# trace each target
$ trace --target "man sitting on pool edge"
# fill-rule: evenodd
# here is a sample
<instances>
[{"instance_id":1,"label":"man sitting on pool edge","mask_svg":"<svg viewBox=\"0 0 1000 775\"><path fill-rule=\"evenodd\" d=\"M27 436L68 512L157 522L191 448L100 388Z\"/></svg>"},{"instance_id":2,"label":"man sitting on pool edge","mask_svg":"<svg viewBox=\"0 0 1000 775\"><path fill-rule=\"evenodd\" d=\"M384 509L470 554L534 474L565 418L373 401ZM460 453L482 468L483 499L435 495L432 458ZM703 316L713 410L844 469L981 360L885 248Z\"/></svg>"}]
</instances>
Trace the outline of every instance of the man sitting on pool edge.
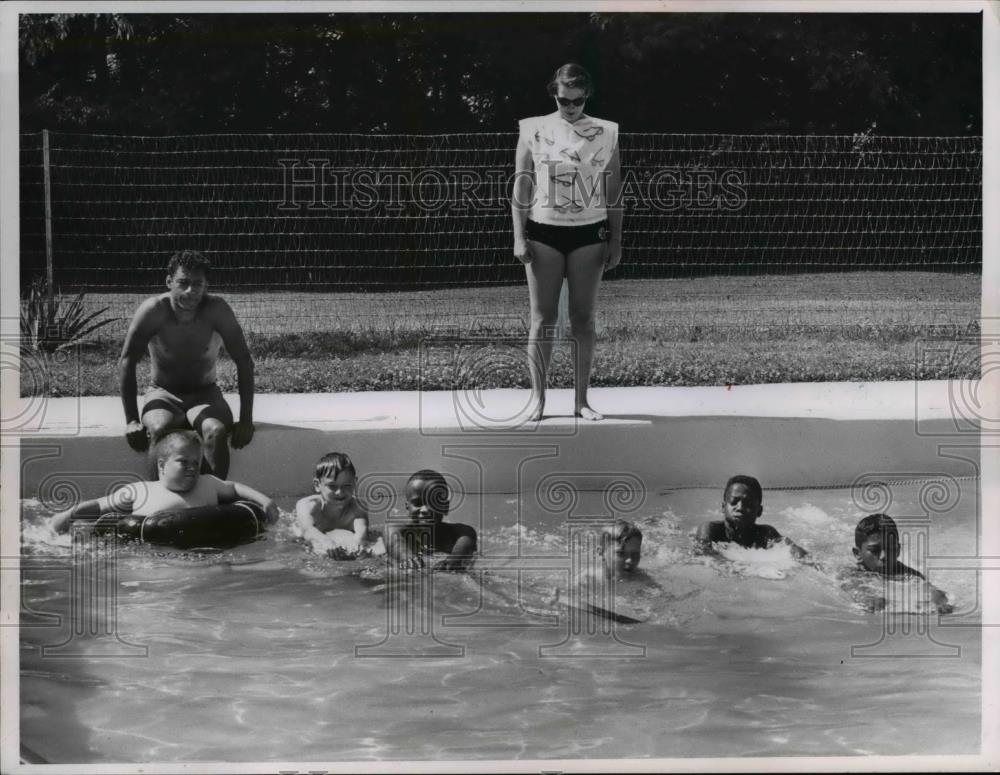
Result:
<instances>
[{"instance_id":1,"label":"man sitting on pool edge","mask_svg":"<svg viewBox=\"0 0 1000 775\"><path fill-rule=\"evenodd\" d=\"M794 559L803 560L808 558L808 553L789 539L784 537L771 525L756 524L762 513L762 487L756 478L744 475L735 475L728 480L724 490L722 506L723 520L706 522L699 526L695 536L695 551L704 554L714 553L713 543L732 543L745 548L766 549L778 543L787 544Z\"/></svg>"},{"instance_id":2,"label":"man sitting on pool edge","mask_svg":"<svg viewBox=\"0 0 1000 775\"><path fill-rule=\"evenodd\" d=\"M168 263L166 280L167 292L147 299L137 309L127 332L119 362L120 391L126 422L126 440L135 451L144 451L171 429L194 428L204 441L204 469L225 480L229 467L229 443L238 450L251 442L254 432L253 420L254 366L242 329L229 305L223 299L206 293L209 262L199 251L185 250L174 254ZM216 382L216 366L222 345L236 364L240 402L240 419L234 423L232 413ZM147 348L150 356L153 387L145 394L141 417L137 405L136 367ZM156 462L150 459L151 479L156 477Z\"/></svg>"}]
</instances>

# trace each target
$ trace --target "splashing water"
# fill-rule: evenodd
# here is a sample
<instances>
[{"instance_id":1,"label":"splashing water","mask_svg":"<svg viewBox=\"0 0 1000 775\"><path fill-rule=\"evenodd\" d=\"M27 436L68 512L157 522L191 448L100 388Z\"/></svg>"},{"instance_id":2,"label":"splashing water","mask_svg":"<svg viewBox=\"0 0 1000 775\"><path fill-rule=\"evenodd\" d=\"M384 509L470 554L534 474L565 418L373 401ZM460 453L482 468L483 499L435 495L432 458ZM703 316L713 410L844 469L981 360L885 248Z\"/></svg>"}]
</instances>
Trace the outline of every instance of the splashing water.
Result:
<instances>
[{"instance_id":1,"label":"splashing water","mask_svg":"<svg viewBox=\"0 0 1000 775\"><path fill-rule=\"evenodd\" d=\"M880 642L883 617L859 611L839 587L833 569L852 565L853 527L859 516L844 491L765 492L765 520L811 553L824 571L797 564L784 544L764 550L725 547L722 559L693 556L689 535L705 519L717 518L718 492L689 489L652 498L631 518L645 533L640 571L619 581L614 591L627 611L639 611L646 622L614 631L621 642L644 648L644 657L582 658L589 643L569 637L567 612L551 605L553 587L566 584L567 522L564 515L524 514L504 495L485 501L486 515L459 510L448 519L476 525L486 556L510 558L511 569L433 575L433 594L420 599L420 576L405 580L402 599L425 601L437 643L458 647L439 659L358 659L354 650L388 638L389 586L382 558L338 562L316 555L296 536L293 519L286 513L264 540L207 556L137 546L118 557L118 622L123 640L150 646L146 660L40 657L40 647L65 637L60 628L21 624L21 735L25 744L57 762L146 761L354 760L732 755L800 755L943 753L979 750L981 653L975 627L936 629L937 640L962 645L959 657L941 661L851 658L853 647ZM65 565L70 537L52 535L41 503L23 502L22 552ZM28 570L22 591L33 615L68 615L67 573ZM975 506L963 502L961 511L935 524L931 545L940 554L975 551ZM931 580L974 612L977 579L956 572ZM518 571L518 551L528 558L551 558L551 569ZM899 513L916 508L913 491L896 488ZM911 595L888 611L910 611L923 605ZM927 560L906 556L904 562L927 572Z\"/></svg>"}]
</instances>

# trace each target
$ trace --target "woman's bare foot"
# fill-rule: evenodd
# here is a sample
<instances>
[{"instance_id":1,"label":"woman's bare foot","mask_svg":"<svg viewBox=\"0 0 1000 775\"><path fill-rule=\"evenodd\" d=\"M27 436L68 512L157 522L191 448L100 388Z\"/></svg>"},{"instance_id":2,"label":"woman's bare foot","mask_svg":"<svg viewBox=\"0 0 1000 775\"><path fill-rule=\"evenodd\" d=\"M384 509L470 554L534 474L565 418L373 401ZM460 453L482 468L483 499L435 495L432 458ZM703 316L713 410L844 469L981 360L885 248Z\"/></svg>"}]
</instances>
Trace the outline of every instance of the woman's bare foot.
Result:
<instances>
[{"instance_id":1,"label":"woman's bare foot","mask_svg":"<svg viewBox=\"0 0 1000 775\"><path fill-rule=\"evenodd\" d=\"M575 410L576 416L589 421L599 421L604 419L604 416L591 408L587 405L583 405Z\"/></svg>"}]
</instances>

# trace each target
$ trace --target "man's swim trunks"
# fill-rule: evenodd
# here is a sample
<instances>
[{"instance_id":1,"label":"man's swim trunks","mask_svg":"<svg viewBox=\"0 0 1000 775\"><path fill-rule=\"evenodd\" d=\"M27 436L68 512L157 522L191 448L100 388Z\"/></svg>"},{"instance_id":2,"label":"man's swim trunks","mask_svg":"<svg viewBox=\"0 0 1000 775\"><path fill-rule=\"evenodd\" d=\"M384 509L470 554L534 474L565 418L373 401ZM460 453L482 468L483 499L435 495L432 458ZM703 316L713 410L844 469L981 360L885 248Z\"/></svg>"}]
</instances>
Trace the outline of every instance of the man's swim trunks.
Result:
<instances>
[{"instance_id":1,"label":"man's swim trunks","mask_svg":"<svg viewBox=\"0 0 1000 775\"><path fill-rule=\"evenodd\" d=\"M142 414L155 409L166 409L176 415L183 414L193 427L203 419L209 417L217 419L230 428L233 424L233 416L230 408L217 384L211 385L190 393L176 394L157 386L152 387L144 396Z\"/></svg>"}]
</instances>

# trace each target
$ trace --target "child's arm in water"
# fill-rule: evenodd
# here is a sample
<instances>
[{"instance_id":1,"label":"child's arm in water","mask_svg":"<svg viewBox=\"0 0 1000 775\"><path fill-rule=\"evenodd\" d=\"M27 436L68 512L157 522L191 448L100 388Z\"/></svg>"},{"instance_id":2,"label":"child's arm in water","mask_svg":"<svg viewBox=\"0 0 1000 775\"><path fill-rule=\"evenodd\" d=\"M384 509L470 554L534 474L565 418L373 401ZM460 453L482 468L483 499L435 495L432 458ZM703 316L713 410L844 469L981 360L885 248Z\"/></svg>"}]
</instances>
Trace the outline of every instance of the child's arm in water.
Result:
<instances>
[{"instance_id":1,"label":"child's arm in water","mask_svg":"<svg viewBox=\"0 0 1000 775\"><path fill-rule=\"evenodd\" d=\"M443 523L438 525L438 533L446 533L438 541L435 550L448 552L449 556L436 563L434 567L438 570L451 571L461 571L467 569L471 563L477 546L477 533L471 526L461 523ZM448 531L441 531L442 527L447 527Z\"/></svg>"},{"instance_id":2,"label":"child's arm in water","mask_svg":"<svg viewBox=\"0 0 1000 775\"><path fill-rule=\"evenodd\" d=\"M898 563L899 572L896 575L915 578L923 582L925 588L931 601L938 613L952 613L955 607L949 603L946 593L930 583L922 573L902 563Z\"/></svg>"},{"instance_id":3,"label":"child's arm in water","mask_svg":"<svg viewBox=\"0 0 1000 775\"><path fill-rule=\"evenodd\" d=\"M107 496L97 499L82 501L75 506L57 513L51 518L50 525L55 533L64 533L68 531L73 520L78 519L92 521L97 519L103 514L111 512L130 513L136 496L136 491L133 485L127 485L114 491Z\"/></svg>"},{"instance_id":4,"label":"child's arm in water","mask_svg":"<svg viewBox=\"0 0 1000 775\"><path fill-rule=\"evenodd\" d=\"M878 578L884 585L889 580L903 581L916 580L923 584L932 604L938 613L945 614L953 612L954 608L949 602L945 593L928 582L920 572L902 565L905 570L886 576L851 569L845 573L837 573L841 580L841 589L849 594L855 602L867 612L872 613L884 610L888 604L887 598L873 592L867 581Z\"/></svg>"},{"instance_id":5,"label":"child's arm in water","mask_svg":"<svg viewBox=\"0 0 1000 775\"><path fill-rule=\"evenodd\" d=\"M236 482L219 480L219 488L217 494L220 502L229 503L239 500L246 500L257 504L264 510L266 521L271 524L278 522L279 512L273 500L264 494L247 485Z\"/></svg>"},{"instance_id":6,"label":"child's arm in water","mask_svg":"<svg viewBox=\"0 0 1000 775\"><path fill-rule=\"evenodd\" d=\"M80 502L75 506L57 513L51 517L50 525L55 533L64 533L68 531L73 520L78 519L96 520L107 510L100 507L101 499L95 499Z\"/></svg>"},{"instance_id":7,"label":"child's arm in water","mask_svg":"<svg viewBox=\"0 0 1000 775\"><path fill-rule=\"evenodd\" d=\"M344 510L342 514L342 520L350 520L351 529L341 528L334 529L325 534L327 551L335 559L345 559L353 557L364 550L368 539L368 519L367 514L356 501L352 500ZM314 543L314 549L319 550Z\"/></svg>"},{"instance_id":8,"label":"child's arm in water","mask_svg":"<svg viewBox=\"0 0 1000 775\"><path fill-rule=\"evenodd\" d=\"M777 529L770 525L765 524L757 526L757 533L756 540L759 545L769 548L779 544L787 546L792 557L797 560L801 561L809 558L809 554L788 537L782 535Z\"/></svg>"},{"instance_id":9,"label":"child's arm in water","mask_svg":"<svg viewBox=\"0 0 1000 775\"><path fill-rule=\"evenodd\" d=\"M929 582L925 582L932 602L938 613L945 614L954 612L954 606L948 600L947 594Z\"/></svg>"},{"instance_id":10,"label":"child's arm in water","mask_svg":"<svg viewBox=\"0 0 1000 775\"><path fill-rule=\"evenodd\" d=\"M366 509L355 499L351 502L351 509L353 513L353 531L357 540L358 548L362 548L368 539L369 519Z\"/></svg>"},{"instance_id":11,"label":"child's arm in water","mask_svg":"<svg viewBox=\"0 0 1000 775\"><path fill-rule=\"evenodd\" d=\"M419 533L412 530L410 525L404 524L386 524L384 533L386 545L386 550L389 560L396 563L400 569L420 569L424 567L424 561L419 549Z\"/></svg>"},{"instance_id":12,"label":"child's arm in water","mask_svg":"<svg viewBox=\"0 0 1000 775\"><path fill-rule=\"evenodd\" d=\"M929 582L923 575L918 572L914 571L915 575L920 578L931 603L936 611L941 614L953 613L955 607L949 603L947 595L941 590Z\"/></svg>"},{"instance_id":13,"label":"child's arm in water","mask_svg":"<svg viewBox=\"0 0 1000 775\"><path fill-rule=\"evenodd\" d=\"M300 499L296 504L295 509L296 523L301 531L303 539L309 543L316 554L324 554L332 547L332 543L326 535L315 526L316 517L321 513L322 504L318 496L312 495Z\"/></svg>"},{"instance_id":14,"label":"child's arm in water","mask_svg":"<svg viewBox=\"0 0 1000 775\"><path fill-rule=\"evenodd\" d=\"M873 613L885 609L887 602L885 597L874 594L869 587L864 583L864 579L858 571L853 568L845 571L840 571L837 575L840 581L840 588L850 596L855 603L869 613Z\"/></svg>"},{"instance_id":15,"label":"child's arm in water","mask_svg":"<svg viewBox=\"0 0 1000 775\"><path fill-rule=\"evenodd\" d=\"M449 556L435 563L434 570L465 570L471 562L477 545L477 533L471 526L460 523L439 523L435 529L435 551L447 552ZM419 545L421 532L413 529L413 525L387 525L385 531L386 547L390 560L396 562L401 569L418 569L426 567Z\"/></svg>"},{"instance_id":16,"label":"child's arm in water","mask_svg":"<svg viewBox=\"0 0 1000 775\"><path fill-rule=\"evenodd\" d=\"M792 558L801 563L819 570L822 570L821 566L814 560L808 552L789 538L781 534L777 529L770 525L760 525L759 528L763 533L763 543L769 548L779 544L787 547Z\"/></svg>"},{"instance_id":17,"label":"child's arm in water","mask_svg":"<svg viewBox=\"0 0 1000 775\"><path fill-rule=\"evenodd\" d=\"M820 569L820 565L816 561L812 559L808 551L807 551L788 538L783 536L777 542L787 546L792 557L803 564Z\"/></svg>"},{"instance_id":18,"label":"child's arm in water","mask_svg":"<svg viewBox=\"0 0 1000 775\"><path fill-rule=\"evenodd\" d=\"M703 523L698 527L693 540L693 554L718 558L722 558L724 556L714 548L714 543L720 540L717 534L719 530L716 526L722 523L710 522Z\"/></svg>"}]
</instances>

